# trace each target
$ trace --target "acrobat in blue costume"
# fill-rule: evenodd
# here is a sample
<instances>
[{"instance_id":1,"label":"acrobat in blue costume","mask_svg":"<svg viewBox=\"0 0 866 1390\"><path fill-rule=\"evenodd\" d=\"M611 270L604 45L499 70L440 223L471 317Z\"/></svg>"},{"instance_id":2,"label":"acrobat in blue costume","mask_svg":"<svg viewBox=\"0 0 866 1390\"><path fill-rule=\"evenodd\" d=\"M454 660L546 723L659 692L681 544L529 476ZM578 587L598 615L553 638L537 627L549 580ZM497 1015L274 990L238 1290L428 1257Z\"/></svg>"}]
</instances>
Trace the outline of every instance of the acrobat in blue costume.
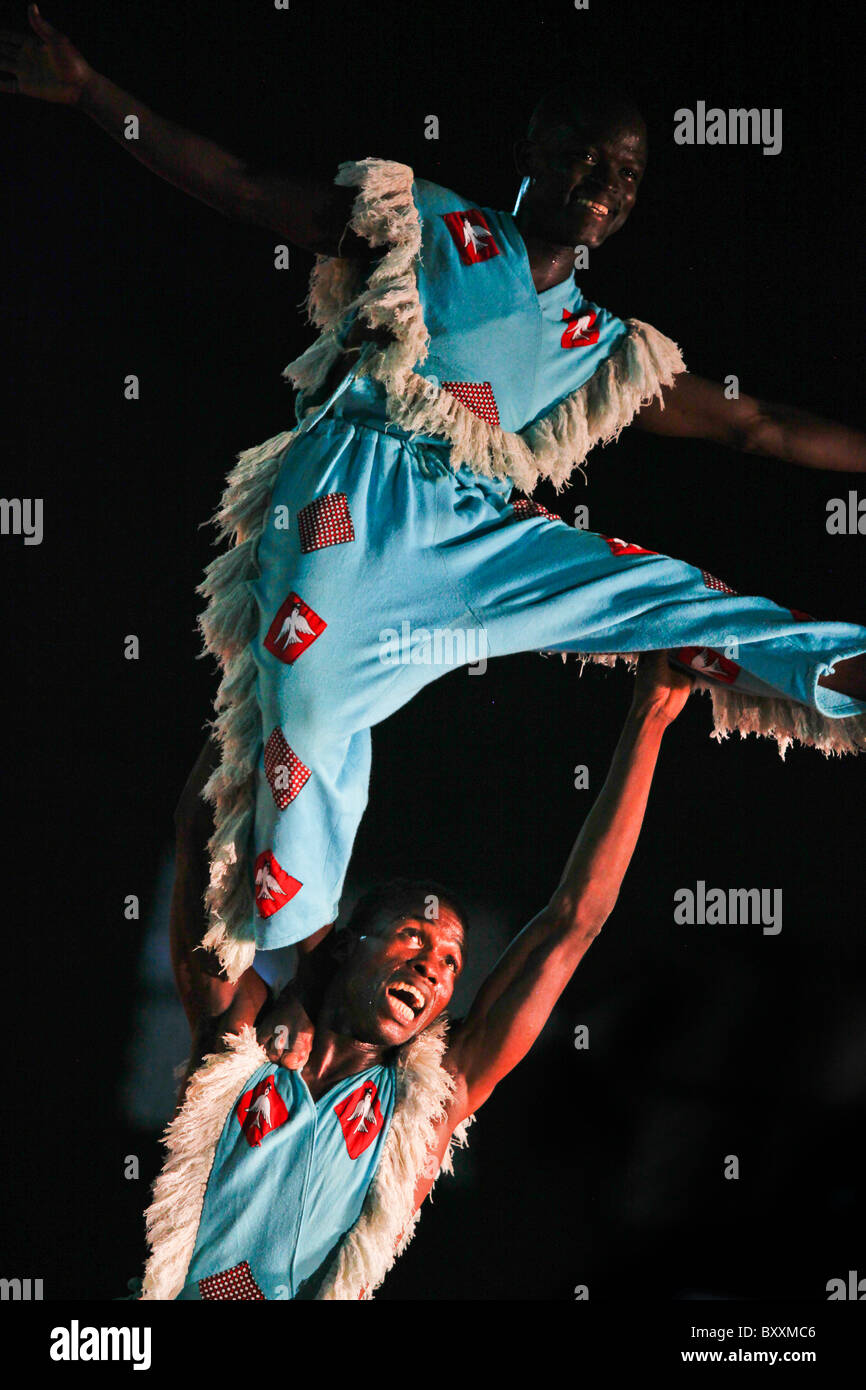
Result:
<instances>
[{"instance_id":1,"label":"acrobat in blue costume","mask_svg":"<svg viewBox=\"0 0 866 1390\"><path fill-rule=\"evenodd\" d=\"M739 595L708 572L633 542L570 527L524 496L543 478L561 488L595 445L609 442L685 368L678 346L646 323L619 319L585 299L573 278L538 294L514 215L478 206L392 162L367 159L341 165L335 182L357 188L351 227L384 253L372 268L333 258L318 258L307 303L320 336L284 373L297 386L297 427L239 456L217 517L222 533L234 543L207 571L202 634L223 668L215 726L223 757L206 790L215 810L207 944L216 949L230 978L237 978L258 950L291 945L336 919L351 848L367 801L372 728L453 665L528 651L574 652L607 663L648 650L672 649L712 694L716 736L735 729L776 737L782 751L795 739L830 753L866 748L866 704L817 685L836 661L866 652L866 628L818 621L765 598ZM322 391L357 318L389 333L389 346L368 345L332 394Z\"/></svg>"}]
</instances>

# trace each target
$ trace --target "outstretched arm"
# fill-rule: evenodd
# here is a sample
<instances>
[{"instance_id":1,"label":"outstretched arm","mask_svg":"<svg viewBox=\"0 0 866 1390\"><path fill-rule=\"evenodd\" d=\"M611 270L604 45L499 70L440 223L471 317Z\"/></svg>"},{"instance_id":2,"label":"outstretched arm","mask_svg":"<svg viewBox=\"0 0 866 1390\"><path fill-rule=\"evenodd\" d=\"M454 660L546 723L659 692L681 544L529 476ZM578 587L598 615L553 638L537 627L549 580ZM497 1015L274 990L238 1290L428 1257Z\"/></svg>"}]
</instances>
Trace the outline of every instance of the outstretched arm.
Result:
<instances>
[{"instance_id":1,"label":"outstretched arm","mask_svg":"<svg viewBox=\"0 0 866 1390\"><path fill-rule=\"evenodd\" d=\"M866 434L856 429L829 421L789 406L772 403L742 395L737 399L727 399L722 385L691 374L681 373L672 386L663 388L662 395L640 410L632 422L637 428L660 435L706 439L746 453L775 458L813 469L866 472Z\"/></svg>"},{"instance_id":2,"label":"outstretched arm","mask_svg":"<svg viewBox=\"0 0 866 1390\"><path fill-rule=\"evenodd\" d=\"M100 125L125 151L168 182L231 219L277 231L293 244L316 253L368 260L382 254L347 228L355 191L321 179L255 171L246 162L211 141L160 116L92 68L68 38L45 20L33 3L27 7L31 34L0 28L0 70L14 75L0 79L0 91L78 108ZM137 138L129 138L130 120L136 117Z\"/></svg>"},{"instance_id":3,"label":"outstretched arm","mask_svg":"<svg viewBox=\"0 0 866 1390\"><path fill-rule=\"evenodd\" d=\"M449 1119L451 1128L485 1102L498 1082L521 1061L539 1035L563 989L612 910L639 836L663 733L685 704L691 687L690 678L669 668L665 654L651 653L640 659L633 701L607 777L575 843L558 886L549 903L512 942L481 989L464 1022L457 1027L447 1058L458 1079L461 1102Z\"/></svg>"}]
</instances>

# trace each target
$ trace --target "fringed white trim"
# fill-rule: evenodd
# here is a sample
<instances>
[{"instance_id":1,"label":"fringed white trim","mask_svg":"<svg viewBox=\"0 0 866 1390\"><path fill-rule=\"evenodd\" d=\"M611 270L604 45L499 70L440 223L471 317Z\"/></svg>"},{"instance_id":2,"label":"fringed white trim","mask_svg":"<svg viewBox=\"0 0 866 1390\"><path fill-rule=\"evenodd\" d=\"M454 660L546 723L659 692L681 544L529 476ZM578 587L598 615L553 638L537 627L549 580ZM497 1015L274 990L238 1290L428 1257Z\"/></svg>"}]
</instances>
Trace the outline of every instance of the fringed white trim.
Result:
<instances>
[{"instance_id":1,"label":"fringed white trim","mask_svg":"<svg viewBox=\"0 0 866 1390\"><path fill-rule=\"evenodd\" d=\"M412 197L413 170L398 163L370 158L341 164L335 183L359 188L349 226L373 246L390 246L361 288L358 274L337 258L319 258L313 273L307 302L311 318L324 332L304 354L286 367L283 375L308 392L322 386L340 351L337 333L350 312L357 312L371 327L388 329L394 341L371 356L358 373L371 375L385 387L388 418L412 435L427 434L449 440L452 467L467 466L481 475L508 479L529 494L543 477L560 491L594 446L615 440L637 411L673 383L674 376L686 369L678 346L655 329L637 320L626 320L629 335L591 378L523 432L508 432L481 419L447 392L413 370L427 355L430 346L417 283L416 265L421 243L420 219Z\"/></svg>"},{"instance_id":2,"label":"fringed white trim","mask_svg":"<svg viewBox=\"0 0 866 1390\"><path fill-rule=\"evenodd\" d=\"M166 1130L164 1141L170 1153L154 1185L152 1202L144 1217L151 1252L145 1268L141 1300L174 1300L183 1288L194 1249L206 1188L216 1149L224 1124L245 1081L268 1059L251 1028L246 1026L239 1035L226 1036L229 1052L208 1056L189 1081L184 1104Z\"/></svg>"},{"instance_id":3,"label":"fringed white trim","mask_svg":"<svg viewBox=\"0 0 866 1390\"><path fill-rule=\"evenodd\" d=\"M317 1300L369 1300L414 1235L421 1211L415 1211L415 1191L419 1177L426 1171L437 1124L444 1119L455 1088L454 1080L441 1064L446 1045L447 1021L442 1017L409 1044L397 1067L397 1094L395 1109L374 1180L368 1191L360 1217L344 1238L315 1296ZM470 1116L456 1128L436 1174L453 1172L453 1148L466 1145L466 1132L474 1117Z\"/></svg>"},{"instance_id":4,"label":"fringed white trim","mask_svg":"<svg viewBox=\"0 0 866 1390\"><path fill-rule=\"evenodd\" d=\"M316 1294L317 1300L368 1299L412 1238L419 1216L414 1211L414 1190L426 1166L436 1124L444 1118L454 1091L454 1080L441 1064L446 1045L447 1021L443 1016L401 1050L397 1064L395 1108L376 1172L357 1222L342 1240ZM190 1080L183 1105L165 1133L168 1158L155 1183L153 1200L145 1215L150 1250L141 1295L142 1300L173 1300L182 1291L194 1249L206 1188L220 1135L245 1082L269 1059L248 1025L237 1035L226 1035L227 1052L208 1056ZM466 1131L474 1118L470 1116L455 1129L438 1172L453 1172L452 1149L466 1145Z\"/></svg>"},{"instance_id":5,"label":"fringed white trim","mask_svg":"<svg viewBox=\"0 0 866 1390\"><path fill-rule=\"evenodd\" d=\"M258 614L250 583L258 576L256 555L279 465L279 459L298 431L288 431L239 454L214 519L218 540L229 540L230 548L209 565L198 591L209 601L199 620L205 651L217 658L222 676L215 702L216 716L211 725L222 756L202 793L214 807L214 831L209 843L211 873L205 899L210 923L201 945L215 950L230 981L235 981L254 961L254 905L249 872L248 849L255 813L255 770L262 739L261 718L255 691L256 669L251 647L258 628Z\"/></svg>"},{"instance_id":6,"label":"fringed white trim","mask_svg":"<svg viewBox=\"0 0 866 1390\"><path fill-rule=\"evenodd\" d=\"M736 731L743 739L751 734L774 739L783 760L789 748L796 743L816 749L828 757L866 752L866 714L842 718L830 718L814 708L781 698L764 697L730 689L696 676L693 687L711 695L714 726L711 737L720 742ZM607 654L580 654L579 660L611 667L620 659L634 669L639 653Z\"/></svg>"}]
</instances>

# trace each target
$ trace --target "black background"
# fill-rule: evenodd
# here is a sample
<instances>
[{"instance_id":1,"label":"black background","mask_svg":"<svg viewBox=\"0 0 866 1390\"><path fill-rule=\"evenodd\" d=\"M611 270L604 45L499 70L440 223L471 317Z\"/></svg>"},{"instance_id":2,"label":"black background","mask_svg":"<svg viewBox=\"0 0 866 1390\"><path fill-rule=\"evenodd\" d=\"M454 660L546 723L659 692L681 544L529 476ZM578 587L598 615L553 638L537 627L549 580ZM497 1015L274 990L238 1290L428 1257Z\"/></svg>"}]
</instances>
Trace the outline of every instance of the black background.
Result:
<instances>
[{"instance_id":1,"label":"black background","mask_svg":"<svg viewBox=\"0 0 866 1390\"><path fill-rule=\"evenodd\" d=\"M143 925L123 919L124 895L150 896L171 837L174 801L200 746L216 679L197 653L195 587L212 552L205 521L237 452L291 426L291 395L279 372L310 339L300 311L311 259L294 250L289 272L273 269L274 235L229 223L144 170L80 113L4 94L1 119L8 178L3 240L5 374L3 496L45 498L44 544L3 536L3 1049L6 1060L2 1275L45 1279L45 1298L115 1298L143 1264L142 1213L159 1159L155 1133L130 1130L118 1100L133 1016ZM527 1062L496 1092L476 1125L463 1177L445 1182L380 1298L567 1299L584 1283L593 1299L656 1297L825 1298L826 1280L866 1266L863 1232L864 989L862 768L795 748L783 765L770 741L711 742L708 700L697 697L667 738L644 832L618 905ZM98 69L156 109L244 156L331 175L340 160L375 155L400 161L483 205L512 208L518 182L510 149L544 87L613 67L626 71L650 125L650 165L635 214L580 282L590 299L651 323L680 343L691 371L716 379L736 372L742 390L862 427L862 45L850 6L802 4L544 3L534 6L294 4L287 13L248 0L108 6L57 0L46 12ZM447 879L508 937L545 902L608 762L630 695L629 677L528 655L444 678L374 733L374 781L351 872L357 882L419 870ZM858 480L633 432L589 461L590 486L538 497L570 520L578 502L590 506L590 526L703 565L732 585L824 616L865 623L861 538L826 535L826 503ZM673 892L696 883L784 889L784 930L674 925ZM783 149L675 146L672 112L696 105L783 107ZM2 24L26 28L25 5L2 4ZM141 401L123 400L123 377L140 375ZM573 790L575 764L589 765L591 792ZM576 1024L590 1024L589 1052L572 1047ZM123 638L139 635L141 660L123 660ZM127 1154L141 1156L141 1180L123 1179ZM726 1154L740 1156L740 1180L722 1179ZM424 116L440 116L439 142L424 140Z\"/></svg>"}]
</instances>

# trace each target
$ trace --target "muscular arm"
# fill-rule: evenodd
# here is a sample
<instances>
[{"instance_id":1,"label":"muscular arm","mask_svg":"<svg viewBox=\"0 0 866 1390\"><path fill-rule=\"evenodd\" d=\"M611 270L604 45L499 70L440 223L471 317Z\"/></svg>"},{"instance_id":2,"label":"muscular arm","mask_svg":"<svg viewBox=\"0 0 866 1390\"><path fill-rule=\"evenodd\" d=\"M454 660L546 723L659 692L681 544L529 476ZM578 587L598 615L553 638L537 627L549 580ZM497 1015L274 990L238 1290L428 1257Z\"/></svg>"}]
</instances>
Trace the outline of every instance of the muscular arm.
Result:
<instances>
[{"instance_id":1,"label":"muscular arm","mask_svg":"<svg viewBox=\"0 0 866 1390\"><path fill-rule=\"evenodd\" d=\"M635 416L633 425L648 432L673 437L707 439L746 453L777 458L808 468L857 472L866 471L866 433L826 420L795 408L741 395L738 399L726 399L722 385L684 372L677 377L673 386L663 388L661 400L655 399Z\"/></svg>"},{"instance_id":2,"label":"muscular arm","mask_svg":"<svg viewBox=\"0 0 866 1390\"><path fill-rule=\"evenodd\" d=\"M161 116L92 67L68 37L43 18L34 5L28 5L29 32L0 28L0 68L14 76L0 78L0 91L81 109L139 162L176 187L232 219L275 230L295 244L312 252L367 260L381 254L347 228L354 195L350 189L335 186L330 180L254 170L250 165L213 142Z\"/></svg>"},{"instance_id":3,"label":"muscular arm","mask_svg":"<svg viewBox=\"0 0 866 1390\"><path fill-rule=\"evenodd\" d=\"M456 1074L461 1100L449 1117L451 1128L483 1104L499 1081L523 1059L540 1033L562 991L613 908L639 835L664 730L686 702L690 681L669 668L663 653L642 658L633 703L618 743L606 781L577 838L559 884L549 903L511 943L477 996L448 1053L449 1065Z\"/></svg>"}]
</instances>

